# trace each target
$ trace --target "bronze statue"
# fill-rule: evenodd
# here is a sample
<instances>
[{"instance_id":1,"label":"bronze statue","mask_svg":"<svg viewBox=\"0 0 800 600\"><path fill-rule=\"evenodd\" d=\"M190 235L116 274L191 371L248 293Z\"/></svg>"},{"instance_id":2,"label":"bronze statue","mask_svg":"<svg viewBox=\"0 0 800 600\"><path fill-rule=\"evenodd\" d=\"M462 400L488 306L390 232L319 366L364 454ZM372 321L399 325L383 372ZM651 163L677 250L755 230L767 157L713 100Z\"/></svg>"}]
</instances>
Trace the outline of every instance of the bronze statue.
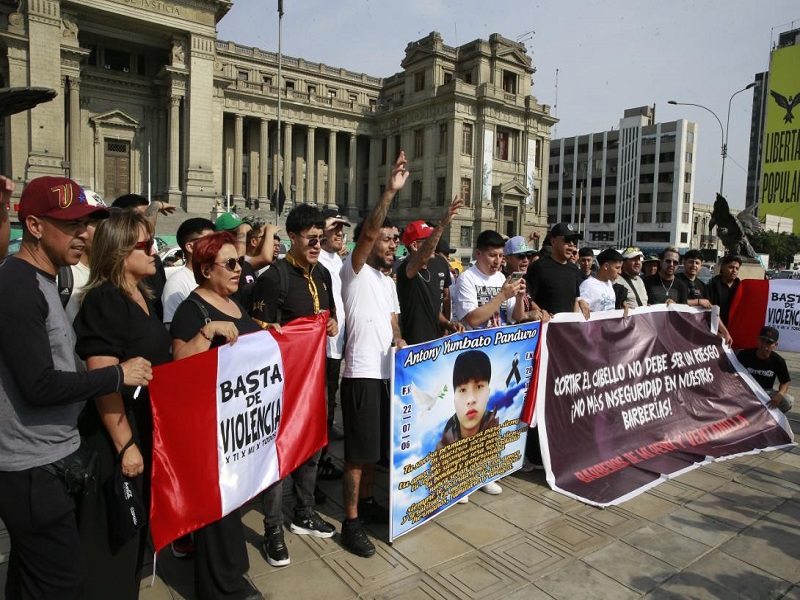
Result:
<instances>
[{"instance_id":1,"label":"bronze statue","mask_svg":"<svg viewBox=\"0 0 800 600\"><path fill-rule=\"evenodd\" d=\"M749 241L747 236L758 234L761 230L761 226L754 213L757 207L756 203L747 207L734 217L731 213L727 201L721 194L717 193L709 225L709 231L712 232L714 227L717 226L717 234L724 246L727 254L736 255L741 257L756 258L756 254Z\"/></svg>"}]
</instances>

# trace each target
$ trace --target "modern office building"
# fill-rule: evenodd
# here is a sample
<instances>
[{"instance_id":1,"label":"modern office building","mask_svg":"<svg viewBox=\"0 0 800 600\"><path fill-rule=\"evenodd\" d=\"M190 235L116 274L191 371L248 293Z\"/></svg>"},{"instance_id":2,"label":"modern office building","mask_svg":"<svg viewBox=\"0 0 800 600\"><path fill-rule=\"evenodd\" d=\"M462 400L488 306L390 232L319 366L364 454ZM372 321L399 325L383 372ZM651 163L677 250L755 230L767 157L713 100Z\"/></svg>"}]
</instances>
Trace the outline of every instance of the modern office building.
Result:
<instances>
[{"instance_id":1,"label":"modern office building","mask_svg":"<svg viewBox=\"0 0 800 600\"><path fill-rule=\"evenodd\" d=\"M437 220L454 194L463 193L469 205L450 227L449 240L467 258L476 235L483 229L496 229L507 235L546 231L546 177L550 129L556 121L531 93L534 67L525 46L497 34L456 47L448 46L437 32L407 45L401 63L402 71L388 77L378 77L289 56L282 58L282 80L278 78L278 54L217 39L216 25L233 6L228 0L0 0L0 77L2 86L43 86L58 90L57 100L7 119L0 134L0 164L21 191L25 182L40 175L67 175L109 199L130 191L168 200L192 214L206 214L232 203L266 208L280 182L289 201L337 205L355 220L377 201L398 150L406 150L411 178L393 206L392 215L401 225L418 218Z\"/></svg>"},{"instance_id":2,"label":"modern office building","mask_svg":"<svg viewBox=\"0 0 800 600\"><path fill-rule=\"evenodd\" d=\"M614 246L619 248L634 245L644 248L662 248L669 245L687 249L691 243L694 190L693 175L697 124L684 120L656 124L654 105L625 110L618 129L553 140L550 149L548 204L548 218L551 223L562 221L575 223L584 235L585 244L594 247Z\"/></svg>"}]
</instances>

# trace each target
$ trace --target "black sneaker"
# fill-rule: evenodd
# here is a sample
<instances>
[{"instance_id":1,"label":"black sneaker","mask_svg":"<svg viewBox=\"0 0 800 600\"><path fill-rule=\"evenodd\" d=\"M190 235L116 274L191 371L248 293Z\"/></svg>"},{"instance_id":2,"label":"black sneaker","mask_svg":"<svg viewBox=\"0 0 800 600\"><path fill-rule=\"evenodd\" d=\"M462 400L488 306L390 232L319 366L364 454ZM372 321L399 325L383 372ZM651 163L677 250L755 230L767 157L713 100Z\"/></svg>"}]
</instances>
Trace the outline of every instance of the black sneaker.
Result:
<instances>
[{"instance_id":1,"label":"black sneaker","mask_svg":"<svg viewBox=\"0 0 800 600\"><path fill-rule=\"evenodd\" d=\"M296 515L290 526L290 531L296 534L303 535L309 535L320 538L329 538L333 536L335 532L335 527L331 524L325 521L314 511L306 515Z\"/></svg>"},{"instance_id":2,"label":"black sneaker","mask_svg":"<svg viewBox=\"0 0 800 600\"><path fill-rule=\"evenodd\" d=\"M374 497L370 497L365 499L361 499L358 504L358 514L361 521L366 524L370 523L385 524L389 523L390 517L389 510L381 506L375 501Z\"/></svg>"},{"instance_id":3,"label":"black sneaker","mask_svg":"<svg viewBox=\"0 0 800 600\"><path fill-rule=\"evenodd\" d=\"M274 567L286 566L290 564L288 549L285 543L282 524L266 529L262 545L262 548L269 564Z\"/></svg>"},{"instance_id":4,"label":"black sneaker","mask_svg":"<svg viewBox=\"0 0 800 600\"><path fill-rule=\"evenodd\" d=\"M333 461L328 456L319 461L317 475L317 479L324 480L332 480L341 479L343 475L343 471L334 465Z\"/></svg>"},{"instance_id":5,"label":"black sneaker","mask_svg":"<svg viewBox=\"0 0 800 600\"><path fill-rule=\"evenodd\" d=\"M373 556L376 551L375 547L368 537L359 519L343 521L341 537L342 545L350 552L358 556L367 558Z\"/></svg>"}]
</instances>

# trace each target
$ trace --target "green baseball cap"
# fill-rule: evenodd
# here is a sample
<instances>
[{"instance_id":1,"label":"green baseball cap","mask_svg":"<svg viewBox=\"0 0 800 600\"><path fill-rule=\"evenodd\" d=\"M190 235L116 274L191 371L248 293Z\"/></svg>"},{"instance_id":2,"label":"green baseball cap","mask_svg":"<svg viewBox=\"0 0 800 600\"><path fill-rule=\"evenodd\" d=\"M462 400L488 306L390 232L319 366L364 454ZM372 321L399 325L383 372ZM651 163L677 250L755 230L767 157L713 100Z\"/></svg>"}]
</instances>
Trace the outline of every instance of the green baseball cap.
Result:
<instances>
[{"instance_id":1,"label":"green baseball cap","mask_svg":"<svg viewBox=\"0 0 800 600\"><path fill-rule=\"evenodd\" d=\"M229 231L237 228L243 221L234 213L227 212L219 216L215 222L215 231Z\"/></svg>"}]
</instances>

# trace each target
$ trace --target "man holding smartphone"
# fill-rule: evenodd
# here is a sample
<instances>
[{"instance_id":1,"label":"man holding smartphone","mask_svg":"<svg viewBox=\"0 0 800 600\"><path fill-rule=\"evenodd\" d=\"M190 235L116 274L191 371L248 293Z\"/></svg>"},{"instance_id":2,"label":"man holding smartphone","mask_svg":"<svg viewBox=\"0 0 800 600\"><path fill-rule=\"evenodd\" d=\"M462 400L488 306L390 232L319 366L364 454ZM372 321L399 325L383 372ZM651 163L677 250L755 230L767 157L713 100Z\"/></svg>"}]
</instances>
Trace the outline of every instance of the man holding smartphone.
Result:
<instances>
[{"instance_id":1,"label":"man holding smartphone","mask_svg":"<svg viewBox=\"0 0 800 600\"><path fill-rule=\"evenodd\" d=\"M524 278L531 263L531 259L536 252L528 246L526 239L522 236L516 236L511 238L505 243L504 250L505 265L503 269L503 274L513 282ZM523 308L524 312L520 322L541 320L547 321L549 316L546 312L540 310L534 306L527 292L522 296ZM517 296L507 300L508 321L515 324L514 311Z\"/></svg>"}]
</instances>

